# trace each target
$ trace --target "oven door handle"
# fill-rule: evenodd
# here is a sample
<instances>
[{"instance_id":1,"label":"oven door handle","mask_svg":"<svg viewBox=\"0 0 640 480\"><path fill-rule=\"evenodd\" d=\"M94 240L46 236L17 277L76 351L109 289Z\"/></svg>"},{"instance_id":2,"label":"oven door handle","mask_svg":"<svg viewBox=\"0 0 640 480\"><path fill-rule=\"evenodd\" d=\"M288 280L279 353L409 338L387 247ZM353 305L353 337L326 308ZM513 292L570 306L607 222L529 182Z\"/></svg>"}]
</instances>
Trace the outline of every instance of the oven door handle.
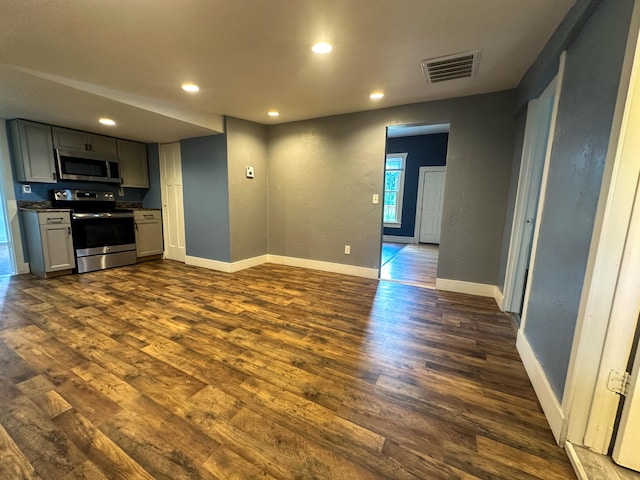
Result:
<instances>
[{"instance_id":1,"label":"oven door handle","mask_svg":"<svg viewBox=\"0 0 640 480\"><path fill-rule=\"evenodd\" d=\"M103 213L73 213L72 218L75 220L81 220L98 219L121 218L133 218L133 212L115 212L113 213L105 212Z\"/></svg>"}]
</instances>

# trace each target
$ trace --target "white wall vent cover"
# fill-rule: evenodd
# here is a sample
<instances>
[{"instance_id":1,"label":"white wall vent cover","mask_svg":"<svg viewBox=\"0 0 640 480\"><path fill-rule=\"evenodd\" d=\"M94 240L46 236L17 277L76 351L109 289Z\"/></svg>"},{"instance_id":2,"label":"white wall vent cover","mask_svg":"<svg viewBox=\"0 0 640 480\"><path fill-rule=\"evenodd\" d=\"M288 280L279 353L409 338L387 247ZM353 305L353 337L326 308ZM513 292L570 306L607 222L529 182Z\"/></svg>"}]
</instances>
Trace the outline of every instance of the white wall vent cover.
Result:
<instances>
[{"instance_id":1,"label":"white wall vent cover","mask_svg":"<svg viewBox=\"0 0 640 480\"><path fill-rule=\"evenodd\" d=\"M480 50L468 52L424 60L420 62L427 81L430 84L456 79L471 77L476 74L480 55Z\"/></svg>"}]
</instances>

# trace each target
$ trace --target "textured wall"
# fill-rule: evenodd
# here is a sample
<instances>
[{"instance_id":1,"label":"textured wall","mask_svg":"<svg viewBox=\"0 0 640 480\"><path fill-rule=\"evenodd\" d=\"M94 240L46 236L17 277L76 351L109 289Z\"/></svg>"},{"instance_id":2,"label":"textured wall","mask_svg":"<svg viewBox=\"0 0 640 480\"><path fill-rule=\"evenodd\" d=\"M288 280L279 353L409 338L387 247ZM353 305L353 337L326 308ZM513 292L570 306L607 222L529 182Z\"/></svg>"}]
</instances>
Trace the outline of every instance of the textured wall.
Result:
<instances>
[{"instance_id":1,"label":"textured wall","mask_svg":"<svg viewBox=\"0 0 640 480\"><path fill-rule=\"evenodd\" d=\"M382 204L371 204L371 195L382 191L385 151L385 127L389 125L430 124L450 123L443 218L438 277L496 285L497 280L513 148L514 124L513 113L514 91L425 103L273 126L268 129L269 190L269 253L374 268L379 267ZM352 246L352 255L343 254L345 243Z\"/></svg>"},{"instance_id":2,"label":"textured wall","mask_svg":"<svg viewBox=\"0 0 640 480\"><path fill-rule=\"evenodd\" d=\"M546 374L557 397L562 398L588 256L605 161L633 3L633 0L617 0L601 3L568 50L565 74L561 93L543 213L540 219L540 231L526 319L525 334Z\"/></svg>"},{"instance_id":3,"label":"textured wall","mask_svg":"<svg viewBox=\"0 0 640 480\"><path fill-rule=\"evenodd\" d=\"M155 143L153 144L147 144L148 170L150 187L143 196L143 204L145 208L162 208L160 181L159 154L159 145Z\"/></svg>"},{"instance_id":4,"label":"textured wall","mask_svg":"<svg viewBox=\"0 0 640 480\"><path fill-rule=\"evenodd\" d=\"M229 219L229 198L227 172L226 139L224 134L200 137L180 141L182 166L185 227L186 255L225 262L230 262Z\"/></svg>"},{"instance_id":5,"label":"textured wall","mask_svg":"<svg viewBox=\"0 0 640 480\"><path fill-rule=\"evenodd\" d=\"M386 153L409 153L406 160L401 223L401 228L394 228L384 227L383 235L405 236L410 237L414 236L419 175L419 167L424 166L446 166L446 157L448 138L448 133L438 133L440 134L422 135L405 137L387 138Z\"/></svg>"},{"instance_id":6,"label":"textured wall","mask_svg":"<svg viewBox=\"0 0 640 480\"><path fill-rule=\"evenodd\" d=\"M229 190L230 230L231 262L267 254L267 185L266 130L265 126L243 120L227 117L226 122L228 172ZM253 179L246 178L246 166L253 166L255 175Z\"/></svg>"}]
</instances>

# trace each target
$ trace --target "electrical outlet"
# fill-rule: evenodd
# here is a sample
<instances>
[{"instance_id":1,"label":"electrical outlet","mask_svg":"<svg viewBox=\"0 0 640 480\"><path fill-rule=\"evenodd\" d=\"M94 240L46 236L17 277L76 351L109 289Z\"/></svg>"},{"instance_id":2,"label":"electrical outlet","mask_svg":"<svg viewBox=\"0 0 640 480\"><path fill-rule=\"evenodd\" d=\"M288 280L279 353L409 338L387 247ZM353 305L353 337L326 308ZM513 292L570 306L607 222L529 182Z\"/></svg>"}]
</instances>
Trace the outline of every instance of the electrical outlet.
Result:
<instances>
[{"instance_id":1,"label":"electrical outlet","mask_svg":"<svg viewBox=\"0 0 640 480\"><path fill-rule=\"evenodd\" d=\"M378 204L379 202L379 194L373 194L372 199L372 203L374 204Z\"/></svg>"},{"instance_id":2,"label":"electrical outlet","mask_svg":"<svg viewBox=\"0 0 640 480\"><path fill-rule=\"evenodd\" d=\"M246 177L249 178L254 178L254 167L252 166L246 166Z\"/></svg>"},{"instance_id":3,"label":"electrical outlet","mask_svg":"<svg viewBox=\"0 0 640 480\"><path fill-rule=\"evenodd\" d=\"M22 187L22 192L25 194L29 194L32 192L31 185L25 184L23 184Z\"/></svg>"},{"instance_id":4,"label":"electrical outlet","mask_svg":"<svg viewBox=\"0 0 640 480\"><path fill-rule=\"evenodd\" d=\"M345 245L344 252L344 253L348 255L349 254L351 253L351 249L350 245Z\"/></svg>"}]
</instances>

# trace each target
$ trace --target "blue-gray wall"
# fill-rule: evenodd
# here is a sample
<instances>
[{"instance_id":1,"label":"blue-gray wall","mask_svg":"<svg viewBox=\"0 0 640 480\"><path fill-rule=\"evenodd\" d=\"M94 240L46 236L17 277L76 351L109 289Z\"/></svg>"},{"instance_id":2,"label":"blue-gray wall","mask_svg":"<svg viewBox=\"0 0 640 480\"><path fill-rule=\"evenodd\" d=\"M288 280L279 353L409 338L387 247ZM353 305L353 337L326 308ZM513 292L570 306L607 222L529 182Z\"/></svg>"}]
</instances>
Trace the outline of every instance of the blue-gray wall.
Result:
<instances>
[{"instance_id":1,"label":"blue-gray wall","mask_svg":"<svg viewBox=\"0 0 640 480\"><path fill-rule=\"evenodd\" d=\"M385 227L383 231L384 235L414 237L419 174L419 168L423 166L442 166L446 165L448 133L424 135L391 138L387 139L386 153L409 153L406 160L401 223L401 228L393 228Z\"/></svg>"},{"instance_id":2,"label":"blue-gray wall","mask_svg":"<svg viewBox=\"0 0 640 480\"><path fill-rule=\"evenodd\" d=\"M159 145L155 143L153 144L147 144L148 169L149 181L149 187L143 197L142 201L145 208L151 208L162 209L160 179L159 156Z\"/></svg>"},{"instance_id":3,"label":"blue-gray wall","mask_svg":"<svg viewBox=\"0 0 640 480\"><path fill-rule=\"evenodd\" d=\"M449 123L450 127L438 273L439 278L495 285L497 281L513 151L514 129L514 90L424 103L270 126L267 131L268 160L269 254L374 268L379 268L382 215L382 204L372 204L372 194L381 192L383 187L386 129L388 125L431 124ZM344 245L351 245L351 255L344 255Z\"/></svg>"},{"instance_id":4,"label":"blue-gray wall","mask_svg":"<svg viewBox=\"0 0 640 480\"><path fill-rule=\"evenodd\" d=\"M577 28L566 33L570 38L552 149L543 215L538 220L540 228L535 261L535 270L530 280L530 293L524 333L558 398L562 399L599 195L633 4L633 0L617 0L600 2L579 2L578 6L593 15L576 22ZM532 92L545 87L534 86L534 81L529 76L524 84ZM529 93L520 91L519 98L526 98ZM545 75L539 74L540 82L546 81Z\"/></svg>"},{"instance_id":5,"label":"blue-gray wall","mask_svg":"<svg viewBox=\"0 0 640 480\"><path fill-rule=\"evenodd\" d=\"M185 228L186 255L225 262L231 261L230 244L229 200L226 135L217 135L180 140L182 167Z\"/></svg>"}]
</instances>

